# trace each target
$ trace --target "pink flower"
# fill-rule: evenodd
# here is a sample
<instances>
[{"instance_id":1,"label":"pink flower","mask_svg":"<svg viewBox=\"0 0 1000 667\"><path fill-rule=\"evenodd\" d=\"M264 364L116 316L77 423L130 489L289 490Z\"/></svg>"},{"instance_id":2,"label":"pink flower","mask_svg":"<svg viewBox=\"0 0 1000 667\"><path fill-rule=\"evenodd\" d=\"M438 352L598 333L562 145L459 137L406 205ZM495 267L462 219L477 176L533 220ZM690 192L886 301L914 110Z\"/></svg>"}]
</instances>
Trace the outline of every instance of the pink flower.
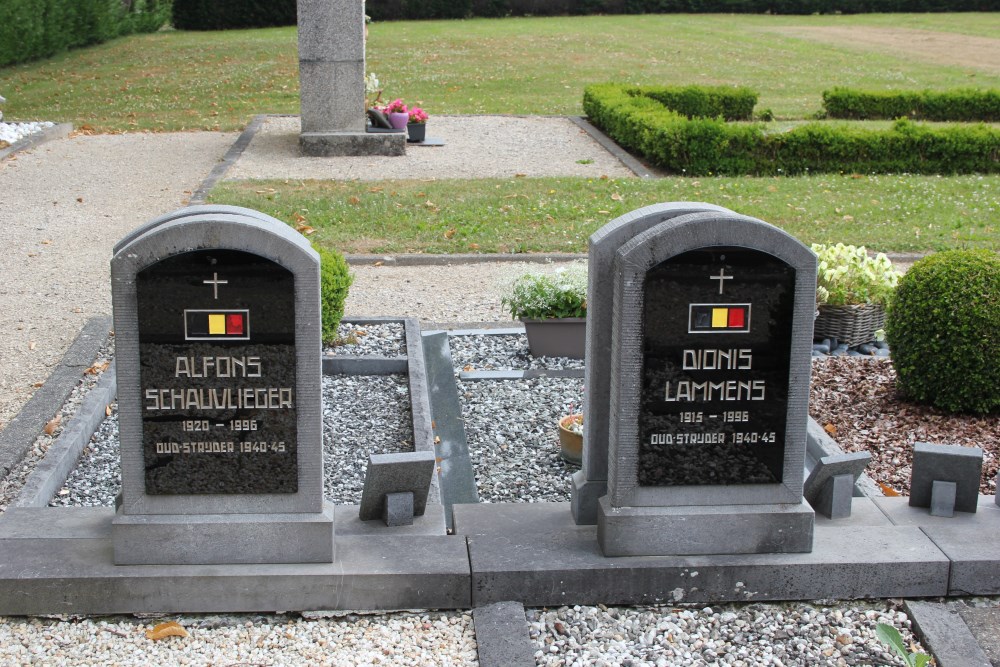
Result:
<instances>
[{"instance_id":1,"label":"pink flower","mask_svg":"<svg viewBox=\"0 0 1000 667\"><path fill-rule=\"evenodd\" d=\"M427 113L421 107L411 107L409 110L409 123L413 123L417 124L426 123L429 117Z\"/></svg>"},{"instance_id":2,"label":"pink flower","mask_svg":"<svg viewBox=\"0 0 1000 667\"><path fill-rule=\"evenodd\" d=\"M385 113L407 113L408 111L407 107L401 98L397 98L388 104L385 108Z\"/></svg>"}]
</instances>

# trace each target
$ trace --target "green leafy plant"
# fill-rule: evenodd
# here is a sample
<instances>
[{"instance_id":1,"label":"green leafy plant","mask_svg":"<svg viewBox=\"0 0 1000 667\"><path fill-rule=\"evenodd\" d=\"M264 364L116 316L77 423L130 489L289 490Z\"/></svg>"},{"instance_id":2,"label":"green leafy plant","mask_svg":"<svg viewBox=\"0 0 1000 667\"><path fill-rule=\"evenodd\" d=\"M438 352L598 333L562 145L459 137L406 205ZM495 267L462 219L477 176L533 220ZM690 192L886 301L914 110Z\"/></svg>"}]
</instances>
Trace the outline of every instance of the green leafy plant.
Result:
<instances>
[{"instance_id":1,"label":"green leafy plant","mask_svg":"<svg viewBox=\"0 0 1000 667\"><path fill-rule=\"evenodd\" d=\"M839 243L835 245L813 244L811 249L818 255L817 274L817 304L834 306L864 304L874 304L885 305L897 287L900 275L893 267L887 256L881 252L874 258L869 256L865 247Z\"/></svg>"},{"instance_id":2,"label":"green leafy plant","mask_svg":"<svg viewBox=\"0 0 1000 667\"><path fill-rule=\"evenodd\" d=\"M586 267L581 264L574 264L567 268L560 267L553 273L527 273L517 279L512 285L507 295L502 298L501 302L514 319L541 319L585 317L587 305L587 276Z\"/></svg>"},{"instance_id":3,"label":"green leafy plant","mask_svg":"<svg viewBox=\"0 0 1000 667\"><path fill-rule=\"evenodd\" d=\"M321 264L321 299L322 313L321 320L322 340L326 343L332 343L337 340L337 329L344 312L344 305L354 276L349 272L349 267L343 256L338 252L314 245L314 249L319 253Z\"/></svg>"},{"instance_id":4,"label":"green leafy plant","mask_svg":"<svg viewBox=\"0 0 1000 667\"><path fill-rule=\"evenodd\" d=\"M953 250L925 257L914 264L902 278L887 310L886 333L897 378L897 390L909 400L932 405L945 411L986 414L1000 411L1000 314L1000 257L988 250Z\"/></svg>"},{"instance_id":5,"label":"green leafy plant","mask_svg":"<svg viewBox=\"0 0 1000 667\"><path fill-rule=\"evenodd\" d=\"M905 662L908 667L923 667L928 664L931 659L929 655L922 653L910 653L899 631L894 627L885 623L878 623L876 629L876 633L880 641L890 646Z\"/></svg>"}]
</instances>

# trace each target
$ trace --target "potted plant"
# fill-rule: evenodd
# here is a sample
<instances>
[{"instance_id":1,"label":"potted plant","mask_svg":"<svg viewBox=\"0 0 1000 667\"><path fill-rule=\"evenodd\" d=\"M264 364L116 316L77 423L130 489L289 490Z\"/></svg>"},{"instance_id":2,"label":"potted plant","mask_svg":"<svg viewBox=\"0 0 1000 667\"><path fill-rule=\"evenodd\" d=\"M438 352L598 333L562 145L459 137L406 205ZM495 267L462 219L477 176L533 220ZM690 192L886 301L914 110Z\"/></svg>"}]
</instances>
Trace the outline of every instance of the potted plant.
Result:
<instances>
[{"instance_id":1,"label":"potted plant","mask_svg":"<svg viewBox=\"0 0 1000 667\"><path fill-rule=\"evenodd\" d=\"M408 108L402 99L397 98L388 104L383 111L388 117L390 123L394 129L400 130L405 129L409 119Z\"/></svg>"},{"instance_id":2,"label":"potted plant","mask_svg":"<svg viewBox=\"0 0 1000 667\"><path fill-rule=\"evenodd\" d=\"M853 346L876 340L876 333L885 326L885 305L895 290L900 274L893 268L890 260L882 252L871 258L865 247L839 244L833 245L813 244L812 249L818 255L817 276L817 295L818 313L814 328L815 338L835 338L841 343Z\"/></svg>"},{"instance_id":3,"label":"potted plant","mask_svg":"<svg viewBox=\"0 0 1000 667\"><path fill-rule=\"evenodd\" d=\"M421 107L411 107L408 112L408 122L407 126L408 136L408 141L414 143L424 142L426 135L426 124L429 116Z\"/></svg>"},{"instance_id":4,"label":"potted plant","mask_svg":"<svg viewBox=\"0 0 1000 667\"><path fill-rule=\"evenodd\" d=\"M559 422L560 455L564 460L578 465L582 464L583 430L583 423L584 415L580 413L575 413L564 416Z\"/></svg>"},{"instance_id":5,"label":"potted plant","mask_svg":"<svg viewBox=\"0 0 1000 667\"><path fill-rule=\"evenodd\" d=\"M519 319L524 323L531 354L537 356L558 356L582 359L585 353L587 293L587 275L586 266L582 264L573 264L568 267L561 267L550 273L526 273L514 281L508 293L500 301L514 319Z\"/></svg>"}]
</instances>

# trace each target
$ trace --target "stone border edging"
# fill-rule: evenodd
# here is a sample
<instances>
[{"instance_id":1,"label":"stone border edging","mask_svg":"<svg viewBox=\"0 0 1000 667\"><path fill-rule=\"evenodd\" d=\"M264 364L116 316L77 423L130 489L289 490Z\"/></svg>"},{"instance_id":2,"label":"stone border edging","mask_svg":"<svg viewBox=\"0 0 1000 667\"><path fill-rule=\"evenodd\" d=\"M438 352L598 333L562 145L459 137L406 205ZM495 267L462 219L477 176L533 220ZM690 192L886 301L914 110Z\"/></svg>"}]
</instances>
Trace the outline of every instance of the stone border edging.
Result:
<instances>
[{"instance_id":1,"label":"stone border edging","mask_svg":"<svg viewBox=\"0 0 1000 667\"><path fill-rule=\"evenodd\" d=\"M536 663L534 657L535 650L531 642L524 607L520 602L506 601L491 604L473 609L472 613L480 667L533 667Z\"/></svg>"},{"instance_id":2,"label":"stone border edging","mask_svg":"<svg viewBox=\"0 0 1000 667\"><path fill-rule=\"evenodd\" d=\"M255 116L231 146L219 163L215 165L209 174L201 183L198 188L189 199L190 205L204 204L208 194L236 162L249 145L253 138L260 129L268 115L261 114Z\"/></svg>"},{"instance_id":3,"label":"stone border edging","mask_svg":"<svg viewBox=\"0 0 1000 667\"><path fill-rule=\"evenodd\" d=\"M74 417L31 472L15 503L19 507L46 507L52 498L56 495L75 466L83 450L107 415L106 409L117 397L116 365L113 361L103 373L96 386L89 391Z\"/></svg>"},{"instance_id":4,"label":"stone border edging","mask_svg":"<svg viewBox=\"0 0 1000 667\"><path fill-rule=\"evenodd\" d=\"M34 133L12 144L6 148L0 150L0 160L6 159L9 156L21 151L36 147L46 142L54 140L68 137L73 130L72 124L68 123L58 123L51 127L43 129L39 132Z\"/></svg>"},{"instance_id":5,"label":"stone border edging","mask_svg":"<svg viewBox=\"0 0 1000 667\"><path fill-rule=\"evenodd\" d=\"M646 179L660 178L644 165L630 153L625 150L585 118L581 116L569 116L568 119L586 132L589 136L639 178Z\"/></svg>"},{"instance_id":6,"label":"stone border edging","mask_svg":"<svg viewBox=\"0 0 1000 667\"><path fill-rule=\"evenodd\" d=\"M937 603L909 600L904 600L904 607L914 626L913 630L919 636L924 647L935 659L938 667L991 667L991 662L980 646L977 640L952 603L945 602Z\"/></svg>"},{"instance_id":7,"label":"stone border edging","mask_svg":"<svg viewBox=\"0 0 1000 667\"><path fill-rule=\"evenodd\" d=\"M48 421L56 414L65 403L70 393L82 376L84 371L91 365L112 328L110 316L97 316L89 319L62 358L42 385L0 433L0 479L4 478L23 458Z\"/></svg>"}]
</instances>

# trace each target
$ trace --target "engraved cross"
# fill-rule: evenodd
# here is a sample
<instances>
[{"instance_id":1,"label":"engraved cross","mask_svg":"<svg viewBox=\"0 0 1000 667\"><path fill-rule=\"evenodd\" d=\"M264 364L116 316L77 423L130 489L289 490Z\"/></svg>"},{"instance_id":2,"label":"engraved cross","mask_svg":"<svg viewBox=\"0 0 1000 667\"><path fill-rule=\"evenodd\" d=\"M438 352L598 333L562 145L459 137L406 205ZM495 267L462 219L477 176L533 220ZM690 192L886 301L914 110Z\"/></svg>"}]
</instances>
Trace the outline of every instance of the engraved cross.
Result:
<instances>
[{"instance_id":1,"label":"engraved cross","mask_svg":"<svg viewBox=\"0 0 1000 667\"><path fill-rule=\"evenodd\" d=\"M733 279L733 276L727 276L724 272L724 268L721 268L718 276L709 276L710 279L719 281L719 295L723 294L724 281Z\"/></svg>"},{"instance_id":2,"label":"engraved cross","mask_svg":"<svg viewBox=\"0 0 1000 667\"><path fill-rule=\"evenodd\" d=\"M205 284L209 284L213 286L213 295L214 299L218 299L218 286L224 284L228 284L228 280L222 280L218 279L218 274L214 272L212 280L204 280L203 283Z\"/></svg>"}]
</instances>

